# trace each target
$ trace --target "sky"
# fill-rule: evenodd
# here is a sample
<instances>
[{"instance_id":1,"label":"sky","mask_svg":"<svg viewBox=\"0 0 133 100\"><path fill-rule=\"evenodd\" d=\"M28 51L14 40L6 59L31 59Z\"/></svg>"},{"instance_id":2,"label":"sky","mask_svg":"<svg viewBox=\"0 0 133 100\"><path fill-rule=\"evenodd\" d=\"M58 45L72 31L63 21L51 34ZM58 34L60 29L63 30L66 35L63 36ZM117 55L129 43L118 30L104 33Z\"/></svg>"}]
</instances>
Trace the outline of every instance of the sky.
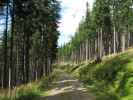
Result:
<instances>
[{"instance_id":1,"label":"sky","mask_svg":"<svg viewBox=\"0 0 133 100\"><path fill-rule=\"evenodd\" d=\"M64 44L69 42L70 41L72 36L74 36L75 33L81 20L82 20L83 16L85 16L86 8L86 2L88 2L90 7L91 8L92 8L94 1L95 0L59 0L61 3L61 17L59 26L58 30L60 31L60 37L59 35L58 45L60 46Z\"/></svg>"}]
</instances>

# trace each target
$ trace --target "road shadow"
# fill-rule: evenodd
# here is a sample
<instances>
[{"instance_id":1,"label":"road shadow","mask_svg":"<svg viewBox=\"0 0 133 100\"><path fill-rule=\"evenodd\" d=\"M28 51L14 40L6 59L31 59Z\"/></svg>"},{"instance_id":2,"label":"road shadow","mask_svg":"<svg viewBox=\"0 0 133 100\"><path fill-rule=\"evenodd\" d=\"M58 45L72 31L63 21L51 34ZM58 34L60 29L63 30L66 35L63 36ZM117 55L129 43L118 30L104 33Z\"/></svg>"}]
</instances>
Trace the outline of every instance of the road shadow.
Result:
<instances>
[{"instance_id":1,"label":"road shadow","mask_svg":"<svg viewBox=\"0 0 133 100\"><path fill-rule=\"evenodd\" d=\"M61 93L58 94L45 97L40 97L40 100L95 100L93 96L90 94L88 94L88 93L81 90L74 90L72 91L71 91L67 92L69 91Z\"/></svg>"},{"instance_id":2,"label":"road shadow","mask_svg":"<svg viewBox=\"0 0 133 100\"><path fill-rule=\"evenodd\" d=\"M50 92L51 94L49 96L45 97L40 97L40 100L95 100L95 99L92 94L88 93L87 91L79 81L77 80L66 78L68 79L64 79L53 83L53 86L56 88L51 89Z\"/></svg>"}]
</instances>

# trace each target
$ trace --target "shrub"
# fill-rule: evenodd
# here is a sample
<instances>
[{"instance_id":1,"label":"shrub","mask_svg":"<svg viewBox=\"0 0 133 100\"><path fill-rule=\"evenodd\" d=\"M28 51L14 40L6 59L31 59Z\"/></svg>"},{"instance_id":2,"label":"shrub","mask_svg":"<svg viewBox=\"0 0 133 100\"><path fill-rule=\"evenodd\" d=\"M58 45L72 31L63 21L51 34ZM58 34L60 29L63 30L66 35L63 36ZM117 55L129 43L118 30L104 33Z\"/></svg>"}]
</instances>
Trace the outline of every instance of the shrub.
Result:
<instances>
[{"instance_id":1,"label":"shrub","mask_svg":"<svg viewBox=\"0 0 133 100\"><path fill-rule=\"evenodd\" d=\"M17 96L16 100L37 100L39 97L39 91L38 91L34 88L29 89L21 88L23 89L19 89L17 92Z\"/></svg>"}]
</instances>

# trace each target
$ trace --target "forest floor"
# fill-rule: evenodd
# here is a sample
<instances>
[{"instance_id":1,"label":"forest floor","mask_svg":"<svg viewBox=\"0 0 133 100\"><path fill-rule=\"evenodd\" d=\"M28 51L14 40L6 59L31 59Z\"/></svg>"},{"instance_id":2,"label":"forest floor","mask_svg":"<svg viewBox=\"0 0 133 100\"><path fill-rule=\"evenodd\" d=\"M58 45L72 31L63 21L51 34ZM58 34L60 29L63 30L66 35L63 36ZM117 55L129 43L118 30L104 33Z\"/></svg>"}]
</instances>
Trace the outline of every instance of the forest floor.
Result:
<instances>
[{"instance_id":1,"label":"forest floor","mask_svg":"<svg viewBox=\"0 0 133 100\"><path fill-rule=\"evenodd\" d=\"M75 78L70 74L66 72L63 70L59 69L55 69L54 76L51 83L48 82L48 86L46 86L47 79L42 79L40 82L42 83L37 82L31 83L30 85L30 83L21 87L19 87L16 93L12 98L14 98L14 99L8 98L10 96L6 96L2 97L0 95L0 100L91 100L95 100L95 96L84 87L83 83L79 81L79 80ZM18 98L15 99L14 97L14 96Z\"/></svg>"},{"instance_id":2,"label":"forest floor","mask_svg":"<svg viewBox=\"0 0 133 100\"><path fill-rule=\"evenodd\" d=\"M42 96L40 100L95 100L95 97L90 93L88 93L87 89L84 88L83 84L76 79L75 79L70 75L64 72L62 72L58 77L57 81L53 82L52 84L52 88L49 90L48 90L46 94L48 94L47 96L43 97Z\"/></svg>"},{"instance_id":3,"label":"forest floor","mask_svg":"<svg viewBox=\"0 0 133 100\"><path fill-rule=\"evenodd\" d=\"M133 66L133 49L130 49L126 51L126 52L108 56L103 58L102 62L97 64L90 62L84 62L80 64L76 65L67 63L62 65L63 64L55 65L54 68L54 72L48 77L44 77L36 82L28 83L30 84L20 86L16 88L16 92L11 93L14 94L13 97L15 96L16 99L11 99L7 97L9 96L3 96L1 89L0 92L0 100L133 100ZM6 90L5 93L8 95Z\"/></svg>"},{"instance_id":4,"label":"forest floor","mask_svg":"<svg viewBox=\"0 0 133 100\"><path fill-rule=\"evenodd\" d=\"M54 68L54 72L48 77L44 77L36 82L33 82L26 85L19 86L16 90L13 96L13 98L15 97L16 99L5 98L8 96L3 96L1 90L0 93L0 100L133 100L133 66L133 49L130 49L126 51L126 52L108 56L103 58L102 62L97 64L90 62L85 62L76 65L67 63L62 65L63 64L55 65ZM7 93L7 91L4 92Z\"/></svg>"}]
</instances>

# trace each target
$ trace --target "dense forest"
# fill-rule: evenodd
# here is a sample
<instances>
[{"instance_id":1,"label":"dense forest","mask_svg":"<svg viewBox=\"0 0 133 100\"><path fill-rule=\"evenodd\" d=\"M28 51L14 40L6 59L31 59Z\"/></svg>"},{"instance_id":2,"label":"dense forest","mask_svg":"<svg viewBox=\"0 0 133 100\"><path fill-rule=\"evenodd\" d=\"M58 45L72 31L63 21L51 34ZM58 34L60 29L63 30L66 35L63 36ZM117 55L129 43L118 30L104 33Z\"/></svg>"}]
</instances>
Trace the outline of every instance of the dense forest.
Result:
<instances>
[{"instance_id":1,"label":"dense forest","mask_svg":"<svg viewBox=\"0 0 133 100\"><path fill-rule=\"evenodd\" d=\"M73 63L79 63L83 61L94 60L97 62L100 62L102 57L106 55L115 54L119 52L123 52L124 51L128 48L133 46L133 1L131 0L96 0L93 6L93 9L91 10L89 9L89 5L87 2L86 7L87 7L86 16L84 17L83 18L79 25L79 27L76 32L74 37L72 37L71 41L68 43L64 45L59 48L58 57L59 55L58 62L64 62L69 61Z\"/></svg>"},{"instance_id":2,"label":"dense forest","mask_svg":"<svg viewBox=\"0 0 133 100\"><path fill-rule=\"evenodd\" d=\"M71 39L71 41L61 46L58 50L58 55L57 64L61 65L60 69L65 69L68 73L80 80L85 86L86 88L94 94L96 98L93 100L133 100L133 48L132 50L133 44L133 0L95 0L93 7L91 11L88 2L86 5L86 15L83 17L75 34Z\"/></svg>"},{"instance_id":3,"label":"dense forest","mask_svg":"<svg viewBox=\"0 0 133 100\"><path fill-rule=\"evenodd\" d=\"M13 87L40 79L43 76L48 76L52 71L52 64L54 61L56 57L57 47L57 41L59 34L58 29L57 31L60 15L59 16L60 7L60 3L56 0L1 0L0 3L0 18L1 22L0 43L0 88L13 88Z\"/></svg>"},{"instance_id":4,"label":"dense forest","mask_svg":"<svg viewBox=\"0 0 133 100\"><path fill-rule=\"evenodd\" d=\"M69 12L72 9L68 5L71 2L64 2L64 0L0 0L0 100L82 100L133 100L133 31L133 0L95 0L92 10L88 4L94 1L86 2L86 9L85 16L83 16L76 31L74 35L69 42L61 46L58 46L58 38L65 30L61 30L58 28L64 26L59 23L64 24L64 20L60 20L63 16L68 17L66 13L66 8ZM77 18L78 14L76 16L70 13L70 17ZM80 0L76 1L80 3ZM79 7L78 9L84 9ZM64 6L65 3L67 6ZM70 6L74 6L73 4ZM78 20L74 20L75 22Z\"/></svg>"}]
</instances>

